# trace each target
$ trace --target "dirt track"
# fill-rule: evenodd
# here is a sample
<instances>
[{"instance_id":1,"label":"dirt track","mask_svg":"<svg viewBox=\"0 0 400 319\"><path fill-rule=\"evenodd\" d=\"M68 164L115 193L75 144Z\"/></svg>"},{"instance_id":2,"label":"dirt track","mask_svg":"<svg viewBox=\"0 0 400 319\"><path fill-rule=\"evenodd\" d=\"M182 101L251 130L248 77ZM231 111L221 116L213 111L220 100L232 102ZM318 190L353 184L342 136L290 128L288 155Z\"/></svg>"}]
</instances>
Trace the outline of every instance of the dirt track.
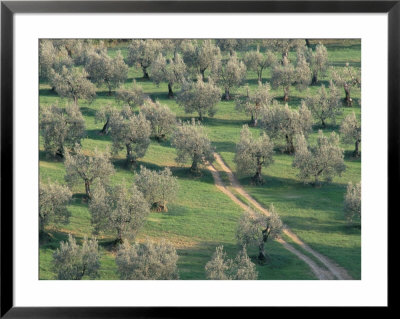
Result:
<instances>
[{"instance_id":1,"label":"dirt track","mask_svg":"<svg viewBox=\"0 0 400 319\"><path fill-rule=\"evenodd\" d=\"M281 238L276 240L284 246L284 247L306 263L311 269L317 278L321 280L330 280L334 279L345 280L352 280L352 277L348 274L346 270L314 250L302 241L285 225L284 226L283 233L287 235L292 240L315 258L327 268L324 268L320 266L310 258ZM222 169L228 176L231 186L234 190L236 192L242 196L258 210L264 214L269 215L269 212L245 191L236 178L231 170L224 162L218 153L214 153L215 160ZM219 189L238 205L246 210L252 211L252 209L235 196L233 192L228 189L223 183L219 173L211 163L207 167L211 172L215 182L216 187Z\"/></svg>"}]
</instances>

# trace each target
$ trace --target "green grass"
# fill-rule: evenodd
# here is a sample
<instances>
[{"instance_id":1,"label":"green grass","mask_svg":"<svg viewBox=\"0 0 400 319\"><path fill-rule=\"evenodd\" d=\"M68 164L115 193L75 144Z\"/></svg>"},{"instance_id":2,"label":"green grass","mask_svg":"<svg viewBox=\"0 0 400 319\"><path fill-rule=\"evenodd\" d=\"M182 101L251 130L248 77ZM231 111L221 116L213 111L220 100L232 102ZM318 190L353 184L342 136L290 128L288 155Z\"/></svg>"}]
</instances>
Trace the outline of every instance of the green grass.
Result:
<instances>
[{"instance_id":1,"label":"green grass","mask_svg":"<svg viewBox=\"0 0 400 319\"><path fill-rule=\"evenodd\" d=\"M301 183L297 177L297 171L292 166L293 157L280 151L285 141L276 141L275 163L262 171L267 183L258 187L250 185L250 176L239 176L239 180L247 191L266 208L273 203L284 222L306 243L348 270L355 279L361 279L361 242L360 229L348 226L344 218L342 208L347 181L359 182L361 174L361 160L351 158L352 145L341 145L345 150L346 171L331 184L317 188ZM205 279L204 266L211 258L216 246L223 245L229 257L233 258L238 251L235 238L236 225L242 210L214 186L211 174L205 169L200 177L191 177L187 167L179 167L175 162L176 153L169 142L157 143L153 141L144 157L138 163L157 170L169 166L179 182L179 193L176 200L170 204L168 213L151 213L137 240L166 238L176 246L179 257L178 266L181 279ZM73 188L74 197L69 209L72 214L69 225L55 224L48 227L49 238L40 243L39 279L55 279L56 275L52 267L52 254L62 240L66 240L68 233L72 233L80 241L84 236L93 237L89 211L83 195L84 183ZM213 145L234 172L236 167L233 161L235 149L242 125L248 123L250 117L236 110L234 102L220 101L214 118L206 117L203 121ZM290 280L299 279L315 279L308 266L276 242L268 242L267 249L271 262L264 266L257 265L260 279ZM81 142L85 150L97 149L104 151L111 149L111 136L102 136L97 133L104 123L96 123L94 118L97 109L103 105L110 104L118 105L113 96L108 96L105 88L97 88L97 98L91 103L79 101L86 125L86 138ZM151 97L170 107L180 119L189 119L197 114L185 114L182 108L177 105L175 100L167 98L167 87L166 83L156 86L150 81L143 80L141 70L133 67L129 69L129 77L124 85L129 86L135 79ZM330 63L336 67L343 67L347 61L356 67L360 67L361 49L358 41L333 41L326 41ZM119 279L114 259L115 252L111 244L114 234L103 234L99 239L101 258L100 279ZM63 163L47 157L40 142L40 178L45 182L49 180L64 183L65 170ZM125 181L132 182L136 171L126 169L124 165L125 155L123 151L111 158L117 171L110 181L115 184ZM70 102L51 91L48 83L40 83L40 106L55 104L63 106ZM337 131L344 116L353 111L361 118L359 103L361 93L359 89L354 89L351 94L355 102L352 108L345 108L335 123L329 123L324 133ZM318 85L310 87L310 91L299 91L295 88L291 89L289 107L297 108L304 97L317 91ZM257 85L256 74L249 72L246 80L252 90ZM316 121L308 141L314 142L320 127ZM123 56L127 55L127 49L118 45L109 50L111 55L121 48ZM329 74L320 77L320 84L328 85ZM278 100L282 97L282 89L271 90ZM263 81L270 81L270 69L263 72ZM257 254L256 248L250 248L249 254L253 259ZM229 186L227 174L220 173L224 183ZM260 133L258 128L250 128L254 134ZM240 88L232 91L234 95L240 93ZM179 92L178 86L174 91Z\"/></svg>"}]
</instances>

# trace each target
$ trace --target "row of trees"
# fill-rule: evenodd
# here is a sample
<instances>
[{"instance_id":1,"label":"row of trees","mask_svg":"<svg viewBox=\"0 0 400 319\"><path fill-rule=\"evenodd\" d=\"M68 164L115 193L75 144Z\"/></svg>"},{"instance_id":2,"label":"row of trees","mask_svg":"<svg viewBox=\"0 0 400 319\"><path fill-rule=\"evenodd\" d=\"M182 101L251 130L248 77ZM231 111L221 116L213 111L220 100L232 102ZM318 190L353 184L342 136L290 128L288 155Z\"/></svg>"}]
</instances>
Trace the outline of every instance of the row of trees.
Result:
<instances>
[{"instance_id":1,"label":"row of trees","mask_svg":"<svg viewBox=\"0 0 400 319\"><path fill-rule=\"evenodd\" d=\"M209 71L209 79L224 90L223 99L231 100L230 90L243 84L248 70L257 71L258 79L262 83L262 73L267 67L271 68L271 83L274 88L282 88L285 102L289 99L290 89L293 85L302 90L306 88L311 84L317 84L319 76L327 71L329 65L327 49L321 44L317 45L315 50L308 48L303 40L265 40L265 52L261 52L259 45L256 50L245 52L242 62L233 50L227 58L222 55L217 40L214 44L211 40L198 41L194 40L179 40L174 42L170 40L152 40L132 40L125 63L120 51L113 58L108 55L106 45L95 45L78 40L67 42L61 42L46 40L41 41L40 50L40 74L43 79L47 79L60 96L71 98L76 104L79 99L92 100L95 96L95 84L99 87L106 85L109 94L127 80L128 66L139 66L143 71L143 77L148 79L150 70L152 80L157 84L165 81L168 85L168 97L174 97L173 87L177 84L186 88L191 86L194 78L200 77L205 81L205 72ZM343 86L347 105L353 104L350 92L352 87L361 85L360 74L347 64L344 68L331 68L331 75L333 82L337 85ZM293 49L297 50L294 61L289 60L289 52ZM277 59L277 52L282 52L282 60Z\"/></svg>"}]
</instances>

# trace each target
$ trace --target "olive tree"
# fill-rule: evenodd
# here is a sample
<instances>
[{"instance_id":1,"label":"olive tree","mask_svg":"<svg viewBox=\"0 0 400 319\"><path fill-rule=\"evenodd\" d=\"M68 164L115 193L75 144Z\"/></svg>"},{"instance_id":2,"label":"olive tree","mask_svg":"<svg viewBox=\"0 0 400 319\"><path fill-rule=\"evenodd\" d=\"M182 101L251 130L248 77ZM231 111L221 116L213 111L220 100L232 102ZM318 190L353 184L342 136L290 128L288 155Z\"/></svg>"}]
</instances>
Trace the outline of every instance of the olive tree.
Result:
<instances>
[{"instance_id":1,"label":"olive tree","mask_svg":"<svg viewBox=\"0 0 400 319\"><path fill-rule=\"evenodd\" d=\"M313 51L310 47L306 52L306 58L308 63L309 63L312 73L312 79L311 84L313 85L317 84L320 73L321 74L325 73L328 68L328 52L326 48L323 44L319 43L315 48Z\"/></svg>"},{"instance_id":2,"label":"olive tree","mask_svg":"<svg viewBox=\"0 0 400 319\"><path fill-rule=\"evenodd\" d=\"M115 243L122 243L124 239L134 239L144 224L146 218L150 212L148 203L141 192L137 188L134 184L127 186L124 182L113 187L99 183L94 187L92 197L89 204L89 209L91 213L91 220L95 234L108 231L113 233L116 237Z\"/></svg>"},{"instance_id":3,"label":"olive tree","mask_svg":"<svg viewBox=\"0 0 400 319\"><path fill-rule=\"evenodd\" d=\"M361 183L358 183L354 184L350 182L349 182L347 187L347 191L345 195L344 204L344 209L345 217L349 223L356 222L360 222L361 220Z\"/></svg>"},{"instance_id":4,"label":"olive tree","mask_svg":"<svg viewBox=\"0 0 400 319\"><path fill-rule=\"evenodd\" d=\"M271 105L273 97L270 91L270 87L268 83L263 84L259 81L258 87L253 91L249 91L248 85L246 88L246 96L241 96L236 99L236 110L243 111L247 114L251 116L250 126L257 126L259 117L263 108L268 107Z\"/></svg>"},{"instance_id":5,"label":"olive tree","mask_svg":"<svg viewBox=\"0 0 400 319\"><path fill-rule=\"evenodd\" d=\"M69 204L72 197L72 194L68 187L55 183L50 182L46 184L40 181L39 188L39 230L41 235L44 231L45 226L52 222L57 222L68 223L70 215L71 215L67 208L68 204Z\"/></svg>"},{"instance_id":6,"label":"olive tree","mask_svg":"<svg viewBox=\"0 0 400 319\"><path fill-rule=\"evenodd\" d=\"M271 81L273 88L283 87L284 95L283 99L285 102L289 100L290 89L292 85L296 85L299 90L305 89L309 85L311 81L311 71L308 64L305 60L304 56L299 55L297 60L297 64L293 65L285 56L283 59L282 64L278 64L273 67Z\"/></svg>"},{"instance_id":7,"label":"olive tree","mask_svg":"<svg viewBox=\"0 0 400 319\"><path fill-rule=\"evenodd\" d=\"M282 57L282 62L283 64L284 60L289 58L289 52L292 50L298 50L303 47L304 47L306 43L304 39L264 39L266 40L262 40L262 44L266 49L281 53Z\"/></svg>"},{"instance_id":8,"label":"olive tree","mask_svg":"<svg viewBox=\"0 0 400 319\"><path fill-rule=\"evenodd\" d=\"M251 261L247 254L245 246L240 250L235 259L227 259L226 254L223 250L223 246L218 246L210 261L206 264L205 268L206 274L207 279L214 280L257 280L258 274L255 264Z\"/></svg>"},{"instance_id":9,"label":"olive tree","mask_svg":"<svg viewBox=\"0 0 400 319\"><path fill-rule=\"evenodd\" d=\"M54 156L64 157L65 149L69 147L74 148L75 144L79 144L85 133L85 122L82 114L78 106L74 105L67 105L64 109L53 105L48 107L42 107L40 113L39 125L40 131L44 141L44 149L49 155Z\"/></svg>"},{"instance_id":10,"label":"olive tree","mask_svg":"<svg viewBox=\"0 0 400 319\"><path fill-rule=\"evenodd\" d=\"M294 152L294 139L297 134L302 134L306 137L311 132L313 119L311 113L304 102L298 110L292 109L286 104L284 106L275 102L272 106L261 109L260 122L260 127L273 139L284 138L286 142L286 152L290 154Z\"/></svg>"},{"instance_id":11,"label":"olive tree","mask_svg":"<svg viewBox=\"0 0 400 319\"><path fill-rule=\"evenodd\" d=\"M221 54L220 50L218 46L214 45L210 39L202 41L200 45L196 40L187 40L182 42L181 46L183 58L185 62L188 67L194 69L196 74L200 73L203 81L205 78L205 71L213 68L213 66L217 64L221 58Z\"/></svg>"},{"instance_id":12,"label":"olive tree","mask_svg":"<svg viewBox=\"0 0 400 319\"><path fill-rule=\"evenodd\" d=\"M144 102L146 100L146 96L143 90L142 86L136 83L135 79L132 86L127 88L121 88L116 90L116 92L115 96L116 100L125 103L131 107L137 106L141 106Z\"/></svg>"},{"instance_id":13,"label":"olive tree","mask_svg":"<svg viewBox=\"0 0 400 319\"><path fill-rule=\"evenodd\" d=\"M336 117L342 113L342 106L340 100L340 94L337 88L331 80L329 90L326 89L322 84L317 93L313 94L312 95L309 91L305 99L305 103L310 109L315 118L319 119L324 129L326 126L326 122L329 118L334 125L336 122Z\"/></svg>"},{"instance_id":14,"label":"olive tree","mask_svg":"<svg viewBox=\"0 0 400 319\"><path fill-rule=\"evenodd\" d=\"M171 134L176 124L176 117L174 113L173 113L168 106L161 104L158 101L154 102L149 99L143 105L140 109L140 111L150 123L151 129L151 134L156 140L160 141L165 140L167 136Z\"/></svg>"},{"instance_id":15,"label":"olive tree","mask_svg":"<svg viewBox=\"0 0 400 319\"><path fill-rule=\"evenodd\" d=\"M115 261L117 265L120 278L124 280L175 280L179 279L179 275L177 266L178 256L174 247L168 242L163 239L160 243L155 243L151 241L147 241L142 244L136 243L132 245L125 241L120 247L117 253Z\"/></svg>"},{"instance_id":16,"label":"olive tree","mask_svg":"<svg viewBox=\"0 0 400 319\"><path fill-rule=\"evenodd\" d=\"M183 60L180 55L176 53L173 59L167 59L160 53L153 62L151 66L151 72L153 81L158 85L162 82L168 82L168 98L174 98L173 86L183 82L186 76L187 71L186 66Z\"/></svg>"},{"instance_id":17,"label":"olive tree","mask_svg":"<svg viewBox=\"0 0 400 319\"><path fill-rule=\"evenodd\" d=\"M126 149L126 161L127 165L135 165L138 158L142 158L145 154L150 144L151 127L150 123L142 113L135 115L130 109L124 108L118 116L114 116L110 118L110 127L112 140L113 144L112 149L115 155L121 150Z\"/></svg>"},{"instance_id":18,"label":"olive tree","mask_svg":"<svg viewBox=\"0 0 400 319\"><path fill-rule=\"evenodd\" d=\"M103 153L95 149L93 156L86 155L79 145L76 145L74 153L65 152L65 162L64 162L66 171L65 180L70 186L77 184L78 182L83 181L85 186L85 190L87 198L91 199L91 186L94 181L99 180L103 182L107 182L109 176L114 173L114 168L110 160L110 156L107 151Z\"/></svg>"},{"instance_id":19,"label":"olive tree","mask_svg":"<svg viewBox=\"0 0 400 319\"><path fill-rule=\"evenodd\" d=\"M359 145L361 142L361 125L357 119L355 114L353 111L350 115L346 116L341 125L340 130L341 136L344 143L349 144L355 144L355 149L353 153L354 158L355 157L359 157L360 156Z\"/></svg>"},{"instance_id":20,"label":"olive tree","mask_svg":"<svg viewBox=\"0 0 400 319\"><path fill-rule=\"evenodd\" d=\"M52 71L61 72L64 65L68 68L73 66L73 61L65 48L57 48L53 45L53 41L45 39L41 39L39 42L39 75L41 79L48 80L51 78Z\"/></svg>"},{"instance_id":21,"label":"olive tree","mask_svg":"<svg viewBox=\"0 0 400 319\"><path fill-rule=\"evenodd\" d=\"M236 53L234 53L225 61L219 60L217 64L213 68L212 74L212 78L219 84L223 87L225 92L222 99L229 100L231 99L230 92L232 88L239 86L242 84L246 77L246 67L244 63L238 59Z\"/></svg>"},{"instance_id":22,"label":"olive tree","mask_svg":"<svg viewBox=\"0 0 400 319\"><path fill-rule=\"evenodd\" d=\"M236 238L239 245L253 246L257 246L259 251L258 258L260 262L267 262L267 256L265 250L265 246L269 238L273 239L279 237L280 233L282 232L283 224L273 205L271 204L269 208L269 214L267 215L252 211L245 211L239 221L236 233Z\"/></svg>"},{"instance_id":23,"label":"olive tree","mask_svg":"<svg viewBox=\"0 0 400 319\"><path fill-rule=\"evenodd\" d=\"M244 174L248 173L255 174L252 178L252 182L255 184L263 184L264 182L261 172L263 167L267 167L273 163L273 159L274 147L273 143L264 131L258 138L253 137L247 125L244 125L240 133L240 139L237 145L234 160L237 166L237 170L240 174Z\"/></svg>"},{"instance_id":24,"label":"olive tree","mask_svg":"<svg viewBox=\"0 0 400 319\"><path fill-rule=\"evenodd\" d=\"M353 101L351 97L351 89L354 87L361 87L361 77L360 70L350 66L350 64L346 63L345 67L335 68L331 68L331 75L334 82L338 85L343 86L345 93L345 102L347 106L352 106Z\"/></svg>"},{"instance_id":25,"label":"olive tree","mask_svg":"<svg viewBox=\"0 0 400 319\"><path fill-rule=\"evenodd\" d=\"M203 119L203 115L207 113L211 117L215 116L216 110L216 106L220 99L220 90L214 83L210 78L208 82L204 82L199 75L196 82L187 82L183 83L181 91L178 95L177 102L180 106L184 107L185 113L190 113L197 112L199 116L199 120L202 121Z\"/></svg>"},{"instance_id":26,"label":"olive tree","mask_svg":"<svg viewBox=\"0 0 400 319\"><path fill-rule=\"evenodd\" d=\"M184 164L190 161L191 165L190 171L195 174L199 173L199 165L214 161L213 152L213 148L204 128L200 123L192 119L192 122L181 122L173 133L171 144L176 148L177 154L176 162L180 164Z\"/></svg>"},{"instance_id":27,"label":"olive tree","mask_svg":"<svg viewBox=\"0 0 400 319\"><path fill-rule=\"evenodd\" d=\"M50 79L51 84L55 89L55 90L59 96L69 98L73 100L75 105L77 105L79 99L82 99L90 101L93 100L96 95L96 91L95 86L88 78L88 74L84 69L80 70L76 68L67 69L64 65L60 73L53 71L52 69Z\"/></svg>"},{"instance_id":28,"label":"olive tree","mask_svg":"<svg viewBox=\"0 0 400 319\"><path fill-rule=\"evenodd\" d=\"M86 236L81 246L76 243L76 241L71 234L69 234L68 241L60 243L60 247L53 253L53 267L57 274L57 280L80 280L85 276L89 276L89 278L94 279L98 276L98 271L100 267L100 256L98 250L98 243L96 239L88 240Z\"/></svg>"},{"instance_id":29,"label":"olive tree","mask_svg":"<svg viewBox=\"0 0 400 319\"><path fill-rule=\"evenodd\" d=\"M266 51L264 54L260 52L259 47L257 47L257 51L250 51L245 53L244 58L244 62L248 70L256 71L258 80L260 83L262 80L262 74L264 70L268 67L269 67L273 66L277 64L277 60L275 55L270 51Z\"/></svg>"},{"instance_id":30,"label":"olive tree","mask_svg":"<svg viewBox=\"0 0 400 319\"><path fill-rule=\"evenodd\" d=\"M98 122L105 123L102 128L99 132L100 135L108 134L110 129L110 119L114 117L119 115L119 112L116 107L109 104L107 105L102 106L96 111L95 118L95 122L98 123Z\"/></svg>"},{"instance_id":31,"label":"olive tree","mask_svg":"<svg viewBox=\"0 0 400 319\"><path fill-rule=\"evenodd\" d=\"M108 89L108 95L111 95L113 89L118 87L126 81L128 73L128 67L125 63L123 59L122 55L119 50L115 56L116 57L110 57L105 50L104 52L91 54L85 67L90 77L91 81L97 84L98 87L105 85Z\"/></svg>"},{"instance_id":32,"label":"olive tree","mask_svg":"<svg viewBox=\"0 0 400 319\"><path fill-rule=\"evenodd\" d=\"M308 146L306 139L303 135L298 135L296 148L293 166L299 169L299 178L306 183L309 182L315 186L320 186L321 182L320 179L324 179L326 182L330 182L336 174L337 175L341 176L341 173L345 171L346 167L344 161L343 149L340 148L339 141L339 136L334 132L331 133L329 137L323 135L321 129L318 134L317 142L315 146Z\"/></svg>"},{"instance_id":33,"label":"olive tree","mask_svg":"<svg viewBox=\"0 0 400 319\"><path fill-rule=\"evenodd\" d=\"M168 167L161 171L150 170L141 165L139 174L136 175L135 182L136 187L137 186L138 190L142 192L145 198L151 206L152 209L158 212L167 212L168 210L167 203L175 199L179 186L177 178L173 176L171 171Z\"/></svg>"},{"instance_id":34,"label":"olive tree","mask_svg":"<svg viewBox=\"0 0 400 319\"><path fill-rule=\"evenodd\" d=\"M149 79L148 69L157 56L162 50L162 45L160 41L151 39L136 39L131 42L129 48L128 55L127 59L128 65L132 66L133 65L138 65L142 69L143 73L143 78Z\"/></svg>"},{"instance_id":35,"label":"olive tree","mask_svg":"<svg viewBox=\"0 0 400 319\"><path fill-rule=\"evenodd\" d=\"M235 49L236 50L240 50L244 48L249 45L252 40L250 39L236 39L229 38L225 39L216 39L215 41L217 46L223 51L227 51L230 55L234 54Z\"/></svg>"}]
</instances>

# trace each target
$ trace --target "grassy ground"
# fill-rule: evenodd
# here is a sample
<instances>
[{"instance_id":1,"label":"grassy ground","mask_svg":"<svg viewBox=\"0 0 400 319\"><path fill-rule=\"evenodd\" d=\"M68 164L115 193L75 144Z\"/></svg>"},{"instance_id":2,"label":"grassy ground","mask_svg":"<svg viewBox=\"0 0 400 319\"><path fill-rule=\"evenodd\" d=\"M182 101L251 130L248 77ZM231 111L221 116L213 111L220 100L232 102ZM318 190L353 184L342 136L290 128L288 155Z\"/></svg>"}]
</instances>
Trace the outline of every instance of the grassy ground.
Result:
<instances>
[{"instance_id":1,"label":"grassy ground","mask_svg":"<svg viewBox=\"0 0 400 319\"><path fill-rule=\"evenodd\" d=\"M248 192L264 206L273 203L285 223L304 241L312 247L347 269L355 279L361 278L361 243L360 229L347 226L342 210L346 185L348 181L359 182L361 174L361 161L351 158L352 145L342 145L345 151L346 172L334 179L332 184L316 188L300 182L292 165L293 157L282 153L283 141L276 141L275 163L263 170L266 183L262 186L251 186L249 176L239 176L240 181ZM175 151L167 141L162 143L152 142L144 158L140 159L140 164L157 169L169 166L178 178L180 187L178 199L170 204L168 213L151 213L137 240L166 238L174 244L179 254L178 265L181 279L205 279L204 267L218 245L224 245L229 257L234 257L238 250L235 239L235 229L242 210L215 188L211 174L205 170L200 177L194 178L187 174L187 167L178 167L175 161ZM40 243L40 279L55 279L55 274L51 265L53 251L58 247L61 240L65 240L70 232L80 240L86 235L91 238L90 214L83 194L85 189L83 184L72 189L74 196L69 209L72 214L69 225L50 225L47 229L49 236ZM235 110L234 102L219 102L217 114L212 118L206 117L203 122L216 149L234 172L236 168L233 159L241 127L249 121L248 116ZM257 266L260 279L315 279L307 265L276 242L269 242L267 248L272 261L266 266ZM99 149L104 151L111 148L111 137L97 135L103 124L94 121L95 111L102 105L117 104L113 96L107 96L106 88L99 88L96 99L91 103L79 102L86 124L86 137L82 143L84 149L89 150ZM197 114L185 114L175 101L167 98L167 84L156 86L150 81L143 81L141 71L133 67L129 71L129 77L124 86L130 86L134 78L151 97L167 105L182 119L189 119ZM331 64L342 68L347 61L356 67L360 66L360 44L352 41L341 44L333 41L326 43ZM118 279L111 242L113 238L110 233L100 238L101 266L100 279ZM44 154L42 142L39 154L41 179L45 182L49 179L63 184L65 171L63 163L49 158ZM124 168L124 152L112 157L116 172L111 183L131 182L136 172ZM56 104L62 106L69 102L56 96L47 83L40 83L40 105ZM338 126L345 115L354 111L360 119L360 90L353 90L354 108L343 108L343 115L338 118L336 123L330 123L324 132L338 131ZM296 108L305 96L316 92L319 86L312 86L308 92L291 89L290 107ZM251 89L257 85L256 75L249 71L247 81ZM314 141L321 126L316 122L309 140ZM270 70L263 72L263 81L270 81ZM278 100L282 97L282 89L272 91ZM112 55L120 48L125 56L127 49L117 47L109 50ZM329 78L329 74L320 78L321 83L327 85ZM249 249L250 257L256 256L256 250ZM258 128L252 128L253 132L258 134Z\"/></svg>"}]
</instances>

